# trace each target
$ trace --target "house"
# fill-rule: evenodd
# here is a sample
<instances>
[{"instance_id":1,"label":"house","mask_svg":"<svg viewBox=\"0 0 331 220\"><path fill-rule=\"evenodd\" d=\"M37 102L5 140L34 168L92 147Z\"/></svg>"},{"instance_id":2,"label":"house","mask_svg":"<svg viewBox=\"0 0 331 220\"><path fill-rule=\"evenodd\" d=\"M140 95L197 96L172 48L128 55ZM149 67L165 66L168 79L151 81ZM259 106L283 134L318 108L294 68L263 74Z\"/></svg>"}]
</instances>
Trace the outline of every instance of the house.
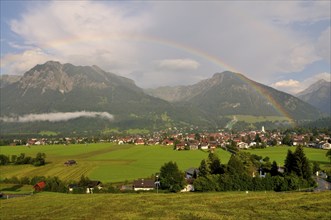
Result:
<instances>
[{"instance_id":1,"label":"house","mask_svg":"<svg viewBox=\"0 0 331 220\"><path fill-rule=\"evenodd\" d=\"M120 188L121 191L128 191L133 190L133 186L131 185L122 185Z\"/></svg>"},{"instance_id":2,"label":"house","mask_svg":"<svg viewBox=\"0 0 331 220\"><path fill-rule=\"evenodd\" d=\"M73 192L74 189L78 188L78 185L76 184L69 184L68 187L69 192Z\"/></svg>"},{"instance_id":3,"label":"house","mask_svg":"<svg viewBox=\"0 0 331 220\"><path fill-rule=\"evenodd\" d=\"M97 188L100 190L101 188L102 190L102 185L100 184L103 184L99 181L90 181L87 186L86 191L86 193L88 193L92 194L94 189Z\"/></svg>"},{"instance_id":4,"label":"house","mask_svg":"<svg viewBox=\"0 0 331 220\"><path fill-rule=\"evenodd\" d=\"M45 188L46 184L44 181L40 181L42 182L39 182L33 186L33 187L36 192L40 192L41 191Z\"/></svg>"},{"instance_id":5,"label":"house","mask_svg":"<svg viewBox=\"0 0 331 220\"><path fill-rule=\"evenodd\" d=\"M331 149L331 144L327 142L325 143L321 143L320 146L321 149L325 149L326 150Z\"/></svg>"},{"instance_id":6,"label":"house","mask_svg":"<svg viewBox=\"0 0 331 220\"><path fill-rule=\"evenodd\" d=\"M74 160L69 160L64 163L66 166L77 165L77 162Z\"/></svg>"},{"instance_id":7,"label":"house","mask_svg":"<svg viewBox=\"0 0 331 220\"><path fill-rule=\"evenodd\" d=\"M176 144L176 150L184 150L187 145L185 142L181 142L181 143Z\"/></svg>"},{"instance_id":8,"label":"house","mask_svg":"<svg viewBox=\"0 0 331 220\"><path fill-rule=\"evenodd\" d=\"M194 191L194 187L193 184L187 184L184 189L183 189L179 192L193 192Z\"/></svg>"},{"instance_id":9,"label":"house","mask_svg":"<svg viewBox=\"0 0 331 220\"><path fill-rule=\"evenodd\" d=\"M142 179L138 179L140 180L135 180L133 183L133 189L136 191L142 191L140 190L145 191L154 190L155 186L155 184L154 180L146 179L148 180Z\"/></svg>"},{"instance_id":10,"label":"house","mask_svg":"<svg viewBox=\"0 0 331 220\"><path fill-rule=\"evenodd\" d=\"M199 147L199 142L197 141L191 141L189 145L191 151L192 150L197 150Z\"/></svg>"},{"instance_id":11,"label":"house","mask_svg":"<svg viewBox=\"0 0 331 220\"><path fill-rule=\"evenodd\" d=\"M185 175L186 179L196 178L199 172L199 169L195 168L192 167L185 171Z\"/></svg>"},{"instance_id":12,"label":"house","mask_svg":"<svg viewBox=\"0 0 331 220\"><path fill-rule=\"evenodd\" d=\"M244 142L240 142L236 145L241 149L248 149L249 147L250 146L246 143Z\"/></svg>"},{"instance_id":13,"label":"house","mask_svg":"<svg viewBox=\"0 0 331 220\"><path fill-rule=\"evenodd\" d=\"M169 139L166 139L162 141L162 145L167 145L167 146L175 144L174 143L174 141Z\"/></svg>"},{"instance_id":14,"label":"house","mask_svg":"<svg viewBox=\"0 0 331 220\"><path fill-rule=\"evenodd\" d=\"M200 149L204 150L208 150L209 148L209 144L207 143L202 143Z\"/></svg>"}]
</instances>

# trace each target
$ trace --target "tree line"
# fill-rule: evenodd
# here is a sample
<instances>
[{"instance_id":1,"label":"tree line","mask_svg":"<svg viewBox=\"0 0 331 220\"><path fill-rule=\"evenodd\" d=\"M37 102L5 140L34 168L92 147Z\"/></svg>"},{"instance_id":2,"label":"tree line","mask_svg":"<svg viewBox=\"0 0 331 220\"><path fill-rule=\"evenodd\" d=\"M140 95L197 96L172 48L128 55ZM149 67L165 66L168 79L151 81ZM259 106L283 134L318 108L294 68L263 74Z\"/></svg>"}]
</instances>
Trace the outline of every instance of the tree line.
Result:
<instances>
[{"instance_id":1,"label":"tree line","mask_svg":"<svg viewBox=\"0 0 331 220\"><path fill-rule=\"evenodd\" d=\"M0 165L18 165L27 164L31 164L35 166L41 166L46 164L45 157L46 159L46 154L44 153L38 152L35 158L28 156L25 155L25 153L21 153L20 155L14 155L8 156L1 154L0 155Z\"/></svg>"},{"instance_id":2,"label":"tree line","mask_svg":"<svg viewBox=\"0 0 331 220\"><path fill-rule=\"evenodd\" d=\"M193 183L195 191L203 192L210 191L263 191L267 190L282 191L287 191L313 187L316 184L312 177L312 169L311 164L305 155L302 146L298 146L293 153L289 149L285 160L284 171L280 172L277 164L274 160L271 164L269 156L264 158L260 156L241 151L231 155L231 157L227 164L222 164L217 155L213 153L209 153L208 158L202 160L199 167L193 175ZM173 192L177 192L184 188L186 182L184 178L184 174L179 171L177 164L172 161L163 165L160 170L160 185L162 189L168 190ZM318 170L320 168L315 163L314 168Z\"/></svg>"}]
</instances>

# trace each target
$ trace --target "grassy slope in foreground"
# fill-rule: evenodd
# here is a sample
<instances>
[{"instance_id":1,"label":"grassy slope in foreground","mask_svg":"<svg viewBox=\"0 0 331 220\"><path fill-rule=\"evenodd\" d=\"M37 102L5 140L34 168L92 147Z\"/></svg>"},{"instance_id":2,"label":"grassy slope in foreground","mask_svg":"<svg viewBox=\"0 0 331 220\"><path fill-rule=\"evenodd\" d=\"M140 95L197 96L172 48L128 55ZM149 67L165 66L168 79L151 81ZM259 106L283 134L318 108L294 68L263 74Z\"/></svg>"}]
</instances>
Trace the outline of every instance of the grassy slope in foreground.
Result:
<instances>
[{"instance_id":1,"label":"grassy slope in foreground","mask_svg":"<svg viewBox=\"0 0 331 220\"><path fill-rule=\"evenodd\" d=\"M294 193L256 192L250 192L247 194L243 192L214 193L164 194L147 193L143 194L84 194L78 195L70 194L48 193L42 193L32 196L21 198L10 199L1 201L1 219L5 220L8 219L278 219L331 219L331 213L329 208L331 204L331 191L315 193L292 192Z\"/></svg>"}]
</instances>

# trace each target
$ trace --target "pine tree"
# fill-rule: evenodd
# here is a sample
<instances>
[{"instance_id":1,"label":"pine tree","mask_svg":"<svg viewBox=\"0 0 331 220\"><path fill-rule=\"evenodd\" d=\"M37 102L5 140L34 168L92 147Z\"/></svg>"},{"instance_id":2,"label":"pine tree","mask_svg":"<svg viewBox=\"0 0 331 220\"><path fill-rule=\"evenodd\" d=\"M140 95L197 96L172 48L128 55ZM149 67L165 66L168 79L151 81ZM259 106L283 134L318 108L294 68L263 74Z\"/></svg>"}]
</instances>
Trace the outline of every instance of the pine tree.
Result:
<instances>
[{"instance_id":1,"label":"pine tree","mask_svg":"<svg viewBox=\"0 0 331 220\"><path fill-rule=\"evenodd\" d=\"M271 176L275 176L279 175L277 162L275 161L273 161L270 172Z\"/></svg>"},{"instance_id":2,"label":"pine tree","mask_svg":"<svg viewBox=\"0 0 331 220\"><path fill-rule=\"evenodd\" d=\"M305 155L302 146L298 146L293 154L291 150L288 150L288 152L287 156L285 160L285 173L289 175L290 174L292 173L307 180L311 179L312 172L311 169L309 161Z\"/></svg>"},{"instance_id":3,"label":"pine tree","mask_svg":"<svg viewBox=\"0 0 331 220\"><path fill-rule=\"evenodd\" d=\"M311 178L312 174L312 172L308 158L305 156L304 152L303 147L299 145L296 149L294 153L295 161L296 159L297 175L300 177L302 177L307 180Z\"/></svg>"},{"instance_id":4,"label":"pine tree","mask_svg":"<svg viewBox=\"0 0 331 220\"><path fill-rule=\"evenodd\" d=\"M210 169L206 161L206 160L203 159L200 164L199 171L199 176L203 176L204 177L208 175L209 173L210 175Z\"/></svg>"},{"instance_id":5,"label":"pine tree","mask_svg":"<svg viewBox=\"0 0 331 220\"><path fill-rule=\"evenodd\" d=\"M286 158L284 163L285 171L286 174L291 174L289 173L294 172L295 160L294 155L291 150L288 150Z\"/></svg>"},{"instance_id":6,"label":"pine tree","mask_svg":"<svg viewBox=\"0 0 331 220\"><path fill-rule=\"evenodd\" d=\"M209 153L207 162L209 167L210 173L213 174L220 174L224 173L223 169L222 169L220 160L217 155L213 153Z\"/></svg>"}]
</instances>

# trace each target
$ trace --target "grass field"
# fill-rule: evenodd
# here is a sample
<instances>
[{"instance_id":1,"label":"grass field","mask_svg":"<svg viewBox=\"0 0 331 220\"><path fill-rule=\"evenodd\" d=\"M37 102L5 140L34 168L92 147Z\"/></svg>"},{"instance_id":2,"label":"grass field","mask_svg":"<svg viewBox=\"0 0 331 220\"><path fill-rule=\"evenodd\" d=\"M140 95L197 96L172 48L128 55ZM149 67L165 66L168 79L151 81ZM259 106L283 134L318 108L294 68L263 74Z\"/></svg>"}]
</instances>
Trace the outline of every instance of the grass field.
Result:
<instances>
[{"instance_id":1,"label":"grass field","mask_svg":"<svg viewBox=\"0 0 331 220\"><path fill-rule=\"evenodd\" d=\"M284 116L261 116L243 115L234 115L237 119L239 121L244 121L248 123L254 123L268 121L274 122L277 121L289 121L289 118L288 118Z\"/></svg>"},{"instance_id":2,"label":"grass field","mask_svg":"<svg viewBox=\"0 0 331 220\"><path fill-rule=\"evenodd\" d=\"M260 156L266 157L267 156L270 158L271 162L274 160L276 161L278 165L284 165L285 157L286 159L287 152L289 149L293 152L295 151L295 147L281 146L277 146L279 147L269 147L265 149L251 149L246 151ZM326 156L326 150L310 148L304 148L304 151L306 155L311 162L315 161L319 163L320 163L321 167L331 167L330 161Z\"/></svg>"},{"instance_id":3,"label":"grass field","mask_svg":"<svg viewBox=\"0 0 331 220\"><path fill-rule=\"evenodd\" d=\"M47 156L46 161L49 163L41 167L35 167L30 165L6 166L1 166L1 178L16 176L19 177L25 176L32 177L37 175L50 176L57 176L64 180L78 180L82 174L92 179L96 179L105 182L118 182L128 180L128 181L140 178L146 178L159 171L160 167L165 163L171 161L175 161L181 170L199 166L201 160L207 158L208 152L199 150L193 151L174 151L172 147L156 146L115 145L107 143L109 144L70 145L66 146L61 145L47 146L40 146L24 147L26 146L4 147L0 148L1 154L10 155L24 153L28 156L35 156L37 152L44 152ZM230 153L220 149L217 152L222 162L226 163L230 157ZM63 163L70 159L76 160L78 165L66 167Z\"/></svg>"},{"instance_id":4,"label":"grass field","mask_svg":"<svg viewBox=\"0 0 331 220\"><path fill-rule=\"evenodd\" d=\"M145 178L157 173L162 165L167 162L172 161L177 162L179 168L183 171L191 167L198 167L202 159L207 159L208 152L199 150L191 151L174 151L172 147L123 145L104 143L104 144L61 145L39 146L33 146L29 147L21 146L14 146L0 147L0 153L7 155L18 155L24 153L28 156L35 157L36 153L43 152L47 155L46 161L48 162L45 166L39 167L35 167L31 165L18 165L2 166L0 176L2 178L15 176L20 177L26 176L30 177L37 176L57 176L63 180L79 180L81 175L87 176L91 179L95 179L104 182L122 182L126 180L131 181L138 178ZM271 147L264 149L246 150L254 154L270 157L271 161L275 160L279 165L283 165L288 149L296 150L294 147ZM304 148L307 157L312 161L318 161L324 167L330 167L330 163L325 155L326 151L318 149ZM217 151L222 163L227 163L231 154L219 148ZM65 166L64 162L70 159L76 160L78 164L71 166Z\"/></svg>"},{"instance_id":5,"label":"grass field","mask_svg":"<svg viewBox=\"0 0 331 220\"><path fill-rule=\"evenodd\" d=\"M288 193L262 192L251 192L247 193L241 192L215 193L193 193L161 194L151 193L129 194L77 194L41 193L31 196L2 200L0 214L2 220L17 219L117 219L204 219L210 220L215 219L273 219L277 220L284 219L331 219L331 214L330 210L331 202L331 191L317 193L297 192Z\"/></svg>"},{"instance_id":6,"label":"grass field","mask_svg":"<svg viewBox=\"0 0 331 220\"><path fill-rule=\"evenodd\" d=\"M0 184L0 192L1 192L5 194L23 194L32 193L34 190L32 186L31 185L27 185L11 184Z\"/></svg>"}]
</instances>

